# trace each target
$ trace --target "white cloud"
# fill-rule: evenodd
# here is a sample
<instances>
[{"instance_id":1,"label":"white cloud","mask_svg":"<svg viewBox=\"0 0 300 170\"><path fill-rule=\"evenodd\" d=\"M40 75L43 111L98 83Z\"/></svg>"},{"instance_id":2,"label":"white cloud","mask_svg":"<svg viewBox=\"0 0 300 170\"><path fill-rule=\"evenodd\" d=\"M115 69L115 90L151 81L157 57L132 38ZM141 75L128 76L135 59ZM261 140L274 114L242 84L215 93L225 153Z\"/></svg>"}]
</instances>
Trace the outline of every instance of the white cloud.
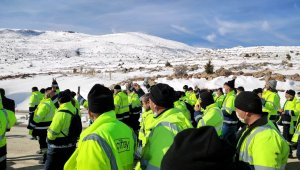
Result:
<instances>
[{"instance_id":1,"label":"white cloud","mask_svg":"<svg viewBox=\"0 0 300 170\"><path fill-rule=\"evenodd\" d=\"M176 30L174 31L177 31L188 34L193 34L193 32L186 28L187 27L176 25L171 25L172 28Z\"/></svg>"},{"instance_id":2,"label":"white cloud","mask_svg":"<svg viewBox=\"0 0 300 170\"><path fill-rule=\"evenodd\" d=\"M263 21L258 20L256 21L241 22L229 21L224 20L216 19L216 23L218 32L220 35L226 35L230 33L236 33L234 34L244 33L248 31L260 29L264 31L270 31L271 29L270 22L265 20Z\"/></svg>"},{"instance_id":3,"label":"white cloud","mask_svg":"<svg viewBox=\"0 0 300 170\"><path fill-rule=\"evenodd\" d=\"M218 29L219 34L224 36L225 35L229 33L231 33L243 31L248 30L256 26L255 25L255 24L248 22L244 23L240 22L227 21L218 19L216 19L216 22Z\"/></svg>"},{"instance_id":4,"label":"white cloud","mask_svg":"<svg viewBox=\"0 0 300 170\"><path fill-rule=\"evenodd\" d=\"M263 21L261 26L263 31L267 31L270 30L271 26L270 28L270 25L268 21Z\"/></svg>"},{"instance_id":5,"label":"white cloud","mask_svg":"<svg viewBox=\"0 0 300 170\"><path fill-rule=\"evenodd\" d=\"M216 36L216 35L217 34L214 33L210 34L206 36L206 40L208 40L210 42L215 42Z\"/></svg>"}]
</instances>

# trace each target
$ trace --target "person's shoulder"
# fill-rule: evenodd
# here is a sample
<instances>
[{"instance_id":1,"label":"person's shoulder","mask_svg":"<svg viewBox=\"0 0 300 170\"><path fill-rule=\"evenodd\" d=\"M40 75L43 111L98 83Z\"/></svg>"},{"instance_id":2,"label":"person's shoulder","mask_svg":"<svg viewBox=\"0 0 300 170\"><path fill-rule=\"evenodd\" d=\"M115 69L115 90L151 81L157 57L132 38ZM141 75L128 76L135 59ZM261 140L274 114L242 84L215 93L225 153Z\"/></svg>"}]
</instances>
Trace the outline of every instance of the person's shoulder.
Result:
<instances>
[{"instance_id":1,"label":"person's shoulder","mask_svg":"<svg viewBox=\"0 0 300 170\"><path fill-rule=\"evenodd\" d=\"M254 129L250 135L254 133L256 134L254 135L253 139L259 142L256 143L260 143L263 144L267 143L271 144L275 142L273 141L278 141L274 143L283 142L285 142L284 138L283 138L278 130L274 129L276 127L273 127L269 125L264 125L266 126L261 126Z\"/></svg>"}]
</instances>

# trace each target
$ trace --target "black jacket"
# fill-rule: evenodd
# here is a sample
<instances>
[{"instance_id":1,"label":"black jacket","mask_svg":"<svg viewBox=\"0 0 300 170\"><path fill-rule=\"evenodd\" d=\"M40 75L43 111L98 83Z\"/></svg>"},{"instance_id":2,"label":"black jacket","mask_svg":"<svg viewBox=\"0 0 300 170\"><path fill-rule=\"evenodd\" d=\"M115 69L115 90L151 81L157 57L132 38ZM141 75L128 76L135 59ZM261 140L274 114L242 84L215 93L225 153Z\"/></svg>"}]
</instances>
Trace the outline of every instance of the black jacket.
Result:
<instances>
[{"instance_id":1,"label":"black jacket","mask_svg":"<svg viewBox=\"0 0 300 170\"><path fill-rule=\"evenodd\" d=\"M3 108L7 110L9 110L13 112L15 112L15 101L11 99L7 98L4 96L2 96L2 100Z\"/></svg>"}]
</instances>

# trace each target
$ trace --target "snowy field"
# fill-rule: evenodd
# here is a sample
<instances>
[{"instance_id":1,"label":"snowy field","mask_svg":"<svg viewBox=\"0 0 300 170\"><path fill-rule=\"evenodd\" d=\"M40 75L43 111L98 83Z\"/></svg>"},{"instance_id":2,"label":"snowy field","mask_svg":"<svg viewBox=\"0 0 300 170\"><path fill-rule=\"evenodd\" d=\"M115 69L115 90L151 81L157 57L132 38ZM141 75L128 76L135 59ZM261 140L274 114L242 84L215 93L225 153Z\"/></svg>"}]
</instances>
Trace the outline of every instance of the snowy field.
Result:
<instances>
[{"instance_id":1,"label":"snowy field","mask_svg":"<svg viewBox=\"0 0 300 170\"><path fill-rule=\"evenodd\" d=\"M0 81L0 87L5 89L8 97L14 99L17 106L17 110L27 110L28 108L29 97L31 93L31 87L36 86L40 88L43 88L51 86L52 78L56 78L58 82L61 90L68 89L72 90L76 92L79 85L81 88L81 94L86 98L87 95L92 86L97 83L102 84L109 87L110 86L128 78L128 75L124 74L114 75L112 75L112 80L110 80L110 77L92 77L76 76L54 75L40 75L29 78L23 79L16 79L4 80ZM176 90L182 90L183 85L187 84L192 87L197 86L202 89L215 89L223 86L225 82L232 79L232 77L219 77L212 80L200 79L188 79L190 80L180 79L168 80L164 78L157 79L156 82L161 83L166 83L173 87ZM259 87L264 88L264 81L253 77L238 76L236 80L236 87L240 86L244 86L246 90L252 90ZM300 92L300 82L290 81L289 80L285 82L278 82L277 88L281 90L294 89ZM284 102L284 93L280 91L280 95L282 100L282 105ZM136 83L142 84L141 80Z\"/></svg>"}]
</instances>

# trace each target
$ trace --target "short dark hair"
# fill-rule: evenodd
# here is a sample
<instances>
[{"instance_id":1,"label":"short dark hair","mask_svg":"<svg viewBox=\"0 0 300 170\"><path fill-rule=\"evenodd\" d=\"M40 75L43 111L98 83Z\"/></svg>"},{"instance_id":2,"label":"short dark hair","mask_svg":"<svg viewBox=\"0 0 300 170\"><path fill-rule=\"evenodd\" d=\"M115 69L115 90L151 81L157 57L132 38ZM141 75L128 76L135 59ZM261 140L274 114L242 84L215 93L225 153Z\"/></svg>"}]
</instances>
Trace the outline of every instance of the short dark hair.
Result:
<instances>
[{"instance_id":1,"label":"short dark hair","mask_svg":"<svg viewBox=\"0 0 300 170\"><path fill-rule=\"evenodd\" d=\"M41 90L40 88L40 92L43 94L44 94L46 90L44 89L46 88L42 88Z\"/></svg>"},{"instance_id":2,"label":"short dark hair","mask_svg":"<svg viewBox=\"0 0 300 170\"><path fill-rule=\"evenodd\" d=\"M47 91L52 90L52 87L48 87L45 89L45 93Z\"/></svg>"},{"instance_id":3,"label":"short dark hair","mask_svg":"<svg viewBox=\"0 0 300 170\"><path fill-rule=\"evenodd\" d=\"M217 91L221 92L223 95L224 93L222 88L218 88Z\"/></svg>"},{"instance_id":4,"label":"short dark hair","mask_svg":"<svg viewBox=\"0 0 300 170\"><path fill-rule=\"evenodd\" d=\"M38 88L36 87L32 87L32 91L35 92L33 91L38 91Z\"/></svg>"},{"instance_id":5,"label":"short dark hair","mask_svg":"<svg viewBox=\"0 0 300 170\"><path fill-rule=\"evenodd\" d=\"M148 93L144 94L143 97L142 95L140 100L143 101L144 100L145 101L149 101L150 97L150 93Z\"/></svg>"},{"instance_id":6,"label":"short dark hair","mask_svg":"<svg viewBox=\"0 0 300 170\"><path fill-rule=\"evenodd\" d=\"M239 88L238 86L236 90L241 91L241 92L246 90L243 88L245 87L239 86Z\"/></svg>"}]
</instances>

